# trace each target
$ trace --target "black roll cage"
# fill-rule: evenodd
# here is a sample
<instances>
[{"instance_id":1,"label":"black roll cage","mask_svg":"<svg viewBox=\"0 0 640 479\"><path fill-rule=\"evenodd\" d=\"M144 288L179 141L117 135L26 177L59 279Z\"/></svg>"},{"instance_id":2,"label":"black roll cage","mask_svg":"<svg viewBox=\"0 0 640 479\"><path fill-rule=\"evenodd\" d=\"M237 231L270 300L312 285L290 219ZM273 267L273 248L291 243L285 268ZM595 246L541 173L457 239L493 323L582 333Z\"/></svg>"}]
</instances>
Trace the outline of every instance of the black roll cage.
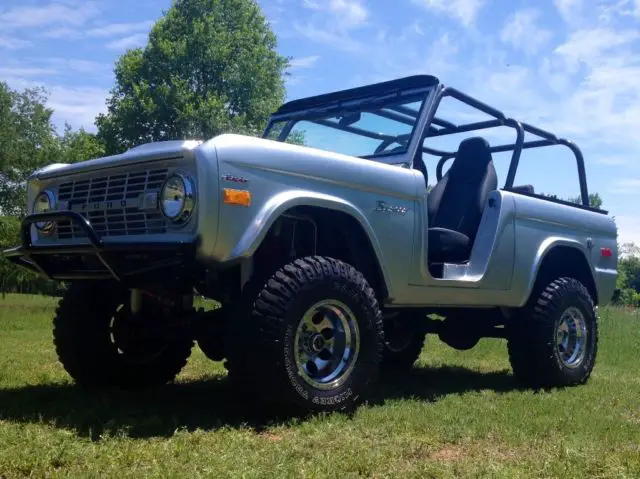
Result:
<instances>
[{"instance_id":1,"label":"black roll cage","mask_svg":"<svg viewBox=\"0 0 640 479\"><path fill-rule=\"evenodd\" d=\"M502 112L454 88L443 86L438 92L434 104L434 112L438 108L440 101L445 97L451 97L464 103L493 117L493 120L457 125L439 118L434 115L424 136L428 138L493 128L502 126L511 127L516 130L516 141L512 144L505 144L491 147L489 152L494 153L513 151L504 188L507 190L512 189L522 150L549 146L560 145L566 146L573 152L577 164L582 205L590 206L584 159L582 152L572 141L557 137L553 134L538 127L509 118ZM436 176L439 181L442 176L442 170L446 162L455 157L456 152L449 152L426 147L421 149L426 153L441 157L436 168ZM538 140L524 141L525 132L537 136Z\"/></svg>"},{"instance_id":2,"label":"black roll cage","mask_svg":"<svg viewBox=\"0 0 640 479\"><path fill-rule=\"evenodd\" d=\"M414 126L411 134L404 135L411 138L418 128L425 107L429 107L429 116L418 141L422 143L425 138L449 135L506 126L516 129L516 139L514 143L494 146L490 148L491 153L512 152L508 173L503 189L513 191L515 178L522 150L558 145L566 146L573 152L577 164L582 205L531 193L530 195L552 201L605 213L606 211L591 207L586 179L586 172L583 154L576 144L535 126L508 117L502 112L454 88L443 86L435 76L419 75L348 90L292 101L284 104L271 118L262 137L267 137L272 126L276 121L288 120L277 140L284 142L295 122L302 119L341 130L358 134L383 141L380 147L391 142L402 142L400 138L350 126L344 126L340 124L302 115L291 115L295 112L301 113L314 107L334 105L342 100L352 100L360 94L360 99L367 94L397 94L413 87L413 94L417 91L416 87L429 88L436 87L435 96L430 105L427 97L420 112L400 106L388 106L386 112L370 112L378 115L400 121L404 119ZM446 97L451 97L494 118L493 119L459 125L435 116L441 100ZM439 181L442 177L442 170L446 162L455 157L456 152L447 151L421 146L418 151L440 157L436 169L436 176ZM533 134L537 139L524 141L525 133ZM401 154L405 152L391 152L388 154ZM374 155L369 158L377 158L383 155ZM416 161L411 161L412 168Z\"/></svg>"}]
</instances>

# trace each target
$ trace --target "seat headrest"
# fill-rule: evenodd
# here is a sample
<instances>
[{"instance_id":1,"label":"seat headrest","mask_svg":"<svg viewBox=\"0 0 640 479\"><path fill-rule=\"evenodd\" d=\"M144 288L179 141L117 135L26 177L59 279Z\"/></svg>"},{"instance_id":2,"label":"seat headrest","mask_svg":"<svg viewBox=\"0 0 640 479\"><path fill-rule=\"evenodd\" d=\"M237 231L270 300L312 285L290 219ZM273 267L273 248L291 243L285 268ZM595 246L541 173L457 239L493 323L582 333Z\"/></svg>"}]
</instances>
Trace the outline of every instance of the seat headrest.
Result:
<instances>
[{"instance_id":1,"label":"seat headrest","mask_svg":"<svg viewBox=\"0 0 640 479\"><path fill-rule=\"evenodd\" d=\"M469 170L476 171L483 171L492 160L492 156L490 150L490 145L486 139L482 137L471 137L462 141L459 146L453 163L449 170L459 171L462 173L469 174Z\"/></svg>"}]
</instances>

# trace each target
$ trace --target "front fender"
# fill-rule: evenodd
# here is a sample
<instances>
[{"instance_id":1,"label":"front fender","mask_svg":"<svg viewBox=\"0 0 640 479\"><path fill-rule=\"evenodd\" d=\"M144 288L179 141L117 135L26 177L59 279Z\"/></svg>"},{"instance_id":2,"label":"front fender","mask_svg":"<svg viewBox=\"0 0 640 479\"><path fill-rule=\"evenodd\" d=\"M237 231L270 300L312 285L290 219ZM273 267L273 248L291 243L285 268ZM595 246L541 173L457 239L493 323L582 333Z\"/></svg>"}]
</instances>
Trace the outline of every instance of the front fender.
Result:
<instances>
[{"instance_id":1,"label":"front fender","mask_svg":"<svg viewBox=\"0 0 640 479\"><path fill-rule=\"evenodd\" d=\"M383 260L383 256L379 242L371 225L365 216L356 206L342 198L312 191L300 190L294 190L279 193L270 198L257 213L242 233L239 239L223 260L228 261L243 257L251 257L256 251L264 239L268 231L278 218L287 211L297 206L307 206L318 207L345 213L357 220L369 238L382 272L386 286L390 287L387 269Z\"/></svg>"}]
</instances>

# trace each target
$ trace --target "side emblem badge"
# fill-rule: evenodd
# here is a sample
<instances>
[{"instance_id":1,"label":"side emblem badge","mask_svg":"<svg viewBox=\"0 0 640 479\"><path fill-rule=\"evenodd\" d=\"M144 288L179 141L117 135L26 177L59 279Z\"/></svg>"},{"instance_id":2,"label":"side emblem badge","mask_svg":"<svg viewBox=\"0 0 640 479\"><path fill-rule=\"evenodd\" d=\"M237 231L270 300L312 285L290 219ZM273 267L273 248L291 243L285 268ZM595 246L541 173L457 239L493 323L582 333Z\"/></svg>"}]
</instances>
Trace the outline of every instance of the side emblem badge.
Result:
<instances>
[{"instance_id":1,"label":"side emblem badge","mask_svg":"<svg viewBox=\"0 0 640 479\"><path fill-rule=\"evenodd\" d=\"M229 175L231 174L226 174L221 177L222 181L227 181L235 183L244 184L250 182L247 178L239 176Z\"/></svg>"},{"instance_id":2,"label":"side emblem badge","mask_svg":"<svg viewBox=\"0 0 640 479\"><path fill-rule=\"evenodd\" d=\"M389 205L385 202L379 200L375 209L375 211L384 213L389 214L400 215L404 216L408 210L406 207Z\"/></svg>"}]
</instances>

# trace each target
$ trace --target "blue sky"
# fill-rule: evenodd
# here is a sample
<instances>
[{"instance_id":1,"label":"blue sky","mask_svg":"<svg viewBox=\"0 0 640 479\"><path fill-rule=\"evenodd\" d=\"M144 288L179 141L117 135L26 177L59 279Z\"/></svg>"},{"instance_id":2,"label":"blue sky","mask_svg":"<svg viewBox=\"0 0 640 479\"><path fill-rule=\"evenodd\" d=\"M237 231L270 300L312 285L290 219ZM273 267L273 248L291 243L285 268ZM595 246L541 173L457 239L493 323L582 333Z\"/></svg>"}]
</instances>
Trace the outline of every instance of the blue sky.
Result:
<instances>
[{"instance_id":1,"label":"blue sky","mask_svg":"<svg viewBox=\"0 0 640 479\"><path fill-rule=\"evenodd\" d=\"M286 92L290 99L418 73L433 73L445 83L472 94L515 117L575 141L585 153L590 191L598 191L619 226L620 240L640 242L640 219L635 208L640 196L640 141L636 133L640 130L640 0L263 0L259 1L279 39L279 52L293 58ZM57 126L68 122L94 131L93 118L101 111L113 80L112 63L128 48L144 45L149 28L169 5L169 0L3 0L0 9L0 78L16 88L38 85L48 88ZM569 151L560 146L523 154L516 184L532 183L537 190L565 197L578 195L576 168ZM492 144L512 139L509 130L485 134ZM500 181L504 181L507 163L503 157L496 159ZM456 121L465 118L464 112L451 110Z\"/></svg>"}]
</instances>

